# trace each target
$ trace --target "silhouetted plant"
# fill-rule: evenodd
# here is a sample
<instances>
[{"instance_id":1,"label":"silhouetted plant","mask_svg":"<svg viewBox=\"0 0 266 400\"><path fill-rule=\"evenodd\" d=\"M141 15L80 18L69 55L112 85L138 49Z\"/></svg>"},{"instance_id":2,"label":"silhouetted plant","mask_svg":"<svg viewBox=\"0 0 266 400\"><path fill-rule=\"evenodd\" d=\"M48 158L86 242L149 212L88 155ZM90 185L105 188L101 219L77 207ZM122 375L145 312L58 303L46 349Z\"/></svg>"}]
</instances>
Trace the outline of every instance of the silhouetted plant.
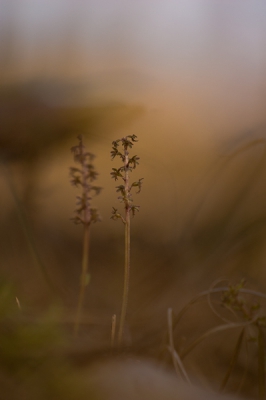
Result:
<instances>
[{"instance_id":1,"label":"silhouetted plant","mask_svg":"<svg viewBox=\"0 0 266 400\"><path fill-rule=\"evenodd\" d=\"M129 135L127 136L112 142L111 158L113 159L118 156L122 160L123 165L117 169L118 168L112 168L111 176L116 180L120 179L124 182L116 187L116 192L120 194L118 198L124 205L124 217L119 213L117 209L113 207L112 215L111 218L115 220L119 219L123 222L125 229L125 254L124 277L124 285L118 337L118 343L121 344L123 337L127 309L129 285L130 265L130 224L131 216L135 215L136 211L139 211L139 206L133 204L132 193L131 194L132 188L137 188L137 194L141 191L143 178L130 184L129 174L134 170L139 163L139 157L136 155L129 157L129 150L137 140L137 135ZM122 152L119 151L120 143L122 148Z\"/></svg>"},{"instance_id":2,"label":"silhouetted plant","mask_svg":"<svg viewBox=\"0 0 266 400\"><path fill-rule=\"evenodd\" d=\"M102 189L98 186L96 186L92 183L97 179L98 174L95 170L94 166L92 162L95 156L85 150L85 146L83 144L82 135L78 136L79 144L71 148L71 150L74 155L74 159L80 166L79 168L75 167L70 167L71 184L77 187L82 187L82 194L77 197L77 207L75 211L75 217L71 219L77 224L82 224L84 228L83 246L82 269L80 283L80 287L78 305L75 324L74 327L74 334L77 335L79 328L82 309L84 301L85 289L90 280L89 269L89 251L90 229L91 224L101 220L100 216L96 208L93 208L91 204L93 195L98 195Z\"/></svg>"}]
</instances>

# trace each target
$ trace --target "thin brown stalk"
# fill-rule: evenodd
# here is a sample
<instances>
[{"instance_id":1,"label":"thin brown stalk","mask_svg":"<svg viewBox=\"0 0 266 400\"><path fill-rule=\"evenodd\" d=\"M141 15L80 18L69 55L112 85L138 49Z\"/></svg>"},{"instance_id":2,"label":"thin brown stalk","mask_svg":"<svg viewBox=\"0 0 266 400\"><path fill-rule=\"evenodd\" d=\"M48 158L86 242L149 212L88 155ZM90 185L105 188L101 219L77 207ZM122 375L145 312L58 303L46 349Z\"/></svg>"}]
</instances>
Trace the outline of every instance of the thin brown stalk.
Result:
<instances>
[{"instance_id":1,"label":"thin brown stalk","mask_svg":"<svg viewBox=\"0 0 266 400\"><path fill-rule=\"evenodd\" d=\"M90 230L90 226L88 225L84 225L83 251L82 264L82 269L80 283L80 287L77 311L74 328L74 336L76 337L78 334L80 325L82 310L84 302L85 292L87 284L88 284L89 276L88 272L89 268L89 246Z\"/></svg>"},{"instance_id":2,"label":"thin brown stalk","mask_svg":"<svg viewBox=\"0 0 266 400\"><path fill-rule=\"evenodd\" d=\"M113 160L117 156L122 160L123 164L120 168L112 168L111 176L117 181L118 179L122 179L123 183L122 185L116 186L116 191L120 194L118 198L120 202L124 203L124 217L113 207L112 215L111 218L115 220L120 219L124 223L125 239L125 254L124 277L124 281L122 301L120 319L118 337L118 345L121 345L123 340L128 303L129 284L130 274L130 224L131 216L135 215L136 211L139 211L139 206L133 205L131 190L133 187L138 189L137 193L141 191L143 177L137 181L130 184L129 179L129 174L138 164L139 157L135 155L133 157L129 157L129 153L128 149L132 148L133 144L137 141L137 135L129 135L127 136L112 142L112 147L111 156ZM122 152L119 151L119 146L122 145Z\"/></svg>"},{"instance_id":3,"label":"thin brown stalk","mask_svg":"<svg viewBox=\"0 0 266 400\"><path fill-rule=\"evenodd\" d=\"M120 321L118 337L118 344L121 345L123 337L124 332L124 328L127 310L128 300L129 287L130 269L130 205L128 199L126 199L125 206L125 225L124 223L125 231L125 254L124 277L124 282L121 313ZM125 176L124 180L125 184L125 193L129 193L129 172L127 167L128 163L128 153L126 150L125 153L124 163L125 169Z\"/></svg>"},{"instance_id":4,"label":"thin brown stalk","mask_svg":"<svg viewBox=\"0 0 266 400\"><path fill-rule=\"evenodd\" d=\"M238 359L240 351L244 336L245 329L243 328L238 338L234 352L228 368L226 372L225 376L221 384L219 391L221 391L222 392L225 388L229 379L232 374L234 368Z\"/></svg>"},{"instance_id":5,"label":"thin brown stalk","mask_svg":"<svg viewBox=\"0 0 266 400\"><path fill-rule=\"evenodd\" d=\"M254 323L254 320L251 321L243 323L230 323L222 325L220 325L207 331L202 335L198 338L194 340L188 348L181 354L181 358L183 359L200 343L211 335L217 332L223 331L229 329L233 329L242 327L243 328Z\"/></svg>"},{"instance_id":6,"label":"thin brown stalk","mask_svg":"<svg viewBox=\"0 0 266 400\"><path fill-rule=\"evenodd\" d=\"M187 383L191 384L191 382L180 357L174 346L173 331L173 325L172 310L170 307L168 310L168 324L169 344L169 350L171 354L173 363L177 374L179 377L179 371L180 371Z\"/></svg>"},{"instance_id":7,"label":"thin brown stalk","mask_svg":"<svg viewBox=\"0 0 266 400\"><path fill-rule=\"evenodd\" d=\"M85 151L82 136L78 136L79 144L71 149L74 154L74 160L81 165L79 168L70 168L71 182L74 186L82 188L82 195L77 197L77 202L76 215L73 219L74 222L78 224L83 224L84 229L83 240L83 250L79 295L76 316L74 326L74 337L78 335L84 302L85 294L85 290L90 278L89 273L89 253L90 231L91 223L99 221L100 217L96 209L91 207L92 193L99 194L101 188L92 184L97 177L97 174L92 163L94 155Z\"/></svg>"}]
</instances>

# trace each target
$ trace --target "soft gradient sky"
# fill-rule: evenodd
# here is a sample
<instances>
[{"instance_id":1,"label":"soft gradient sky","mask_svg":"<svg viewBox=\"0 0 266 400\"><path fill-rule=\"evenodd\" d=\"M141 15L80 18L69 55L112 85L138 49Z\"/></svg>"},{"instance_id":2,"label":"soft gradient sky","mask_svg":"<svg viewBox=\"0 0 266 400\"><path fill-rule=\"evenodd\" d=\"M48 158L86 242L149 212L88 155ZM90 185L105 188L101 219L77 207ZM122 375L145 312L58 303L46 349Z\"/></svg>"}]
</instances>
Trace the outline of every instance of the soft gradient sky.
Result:
<instances>
[{"instance_id":1,"label":"soft gradient sky","mask_svg":"<svg viewBox=\"0 0 266 400\"><path fill-rule=\"evenodd\" d=\"M33 78L41 75L80 79L93 82L100 95L122 98L126 96L146 103L152 107L167 105L178 109L180 98L186 110L193 109L205 120L210 119L211 129L216 130L221 123L223 129L230 129L223 119L227 118L233 129L240 129L264 122L265 90L266 3L262 0L152 0L137 1L113 0L44 0L0 0L0 32L2 39L2 57L9 55L13 59L16 73L25 78Z\"/></svg>"}]
</instances>

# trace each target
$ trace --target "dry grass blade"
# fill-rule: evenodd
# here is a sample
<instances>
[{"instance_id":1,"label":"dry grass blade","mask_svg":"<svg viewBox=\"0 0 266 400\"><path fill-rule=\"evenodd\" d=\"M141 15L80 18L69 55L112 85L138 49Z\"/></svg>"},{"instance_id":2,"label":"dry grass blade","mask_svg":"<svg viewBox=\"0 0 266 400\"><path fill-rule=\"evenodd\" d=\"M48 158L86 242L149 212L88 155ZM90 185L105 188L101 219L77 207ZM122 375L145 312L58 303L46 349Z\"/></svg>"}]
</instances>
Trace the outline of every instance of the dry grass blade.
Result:
<instances>
[{"instance_id":1,"label":"dry grass blade","mask_svg":"<svg viewBox=\"0 0 266 400\"><path fill-rule=\"evenodd\" d=\"M222 325L220 325L207 331L202 335L198 338L194 340L190 346L181 354L181 358L183 359L200 343L211 335L215 333L229 329L243 328L254 323L254 320L243 323L230 323Z\"/></svg>"},{"instance_id":2,"label":"dry grass blade","mask_svg":"<svg viewBox=\"0 0 266 400\"><path fill-rule=\"evenodd\" d=\"M177 375L179 375L179 369L187 383L191 384L191 382L185 369L181 359L174 346L173 333L173 325L172 310L170 307L168 310L168 323L169 343L169 350L172 356L173 363L176 371Z\"/></svg>"},{"instance_id":3,"label":"dry grass blade","mask_svg":"<svg viewBox=\"0 0 266 400\"><path fill-rule=\"evenodd\" d=\"M239 386L236 392L237 395L239 395L246 379L247 378L248 370L249 351L248 348L248 342L246 339L244 343L245 345L245 349L246 361L243 374L241 380L239 384Z\"/></svg>"},{"instance_id":4,"label":"dry grass blade","mask_svg":"<svg viewBox=\"0 0 266 400\"><path fill-rule=\"evenodd\" d=\"M209 306L213 313L220 319L224 322L226 323L230 323L231 321L228 319L222 316L215 308L212 301L211 297L212 291L218 283L222 282L223 280L220 279L216 281L211 285L210 290L207 296Z\"/></svg>"},{"instance_id":5,"label":"dry grass blade","mask_svg":"<svg viewBox=\"0 0 266 400\"><path fill-rule=\"evenodd\" d=\"M238 359L238 358L243 340L244 336L245 329L243 328L238 338L233 356L230 362L228 369L222 382L220 387L220 391L223 391L232 373Z\"/></svg>"},{"instance_id":6,"label":"dry grass blade","mask_svg":"<svg viewBox=\"0 0 266 400\"><path fill-rule=\"evenodd\" d=\"M221 288L216 288L207 290L200 293L195 297L181 309L175 318L173 326L173 330L175 328L183 316L190 307L191 306L201 300L206 296L208 296L213 293L216 293L228 291L229 287L219 287ZM253 290L244 288L240 288L242 289L239 289L239 292L243 293L266 299L266 294Z\"/></svg>"}]
</instances>

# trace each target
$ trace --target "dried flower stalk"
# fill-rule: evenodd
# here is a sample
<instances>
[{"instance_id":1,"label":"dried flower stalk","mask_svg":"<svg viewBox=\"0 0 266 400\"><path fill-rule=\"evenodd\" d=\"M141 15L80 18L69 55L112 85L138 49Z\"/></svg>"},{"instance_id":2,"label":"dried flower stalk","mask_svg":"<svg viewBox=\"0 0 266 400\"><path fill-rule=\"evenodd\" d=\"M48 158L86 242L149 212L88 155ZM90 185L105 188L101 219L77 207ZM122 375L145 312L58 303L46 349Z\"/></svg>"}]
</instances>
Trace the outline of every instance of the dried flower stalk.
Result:
<instances>
[{"instance_id":1,"label":"dried flower stalk","mask_svg":"<svg viewBox=\"0 0 266 400\"><path fill-rule=\"evenodd\" d=\"M81 165L79 168L75 167L71 167L70 170L71 184L76 187L81 187L82 191L81 195L77 197L76 209L74 218L72 218L73 222L77 224L83 224L84 229L83 244L82 269L80 280L80 287L76 318L74 326L74 335L77 336L79 329L82 310L84 302L85 289L90 280L89 269L89 252L90 230L91 224L101 220L100 216L96 208L91 207L92 197L99 194L101 190L100 186L96 186L92 183L97 179L98 174L95 170L94 166L92 163L95 157L94 155L86 151L82 136L78 136L79 142L78 146L74 146L70 149L74 156L74 161Z\"/></svg>"},{"instance_id":2,"label":"dried flower stalk","mask_svg":"<svg viewBox=\"0 0 266 400\"><path fill-rule=\"evenodd\" d=\"M137 142L137 135L129 135L127 136L112 142L111 158L113 159L118 156L122 161L123 165L119 168L112 168L111 176L117 181L118 179L122 179L123 184L116 186L116 192L120 193L118 198L124 205L124 217L119 213L117 209L113 207L112 215L111 218L115 220L119 219L123 222L125 229L125 255L124 278L124 285L120 320L118 336L118 344L121 345L123 339L125 322L127 310L129 286L130 266L130 224L131 216L135 215L136 211L139 211L139 206L134 205L133 202L131 191L133 187L138 189L137 194L141 191L143 177L137 181L130 184L129 175L136 167L139 163L139 157L135 155L133 157L129 157L129 152L128 150L132 148L134 143ZM122 152L119 151L119 145L122 144Z\"/></svg>"}]
</instances>

